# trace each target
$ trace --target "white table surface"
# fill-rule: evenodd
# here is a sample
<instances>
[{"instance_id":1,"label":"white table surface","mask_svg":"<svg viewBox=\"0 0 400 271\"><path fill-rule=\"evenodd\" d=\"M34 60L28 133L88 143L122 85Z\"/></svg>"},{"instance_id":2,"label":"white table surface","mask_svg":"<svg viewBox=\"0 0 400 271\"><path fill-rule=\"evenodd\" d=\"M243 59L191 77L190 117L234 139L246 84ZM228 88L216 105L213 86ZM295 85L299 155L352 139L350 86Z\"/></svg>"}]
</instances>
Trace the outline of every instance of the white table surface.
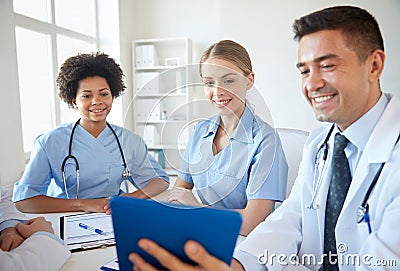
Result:
<instances>
[{"instance_id":1,"label":"white table surface","mask_svg":"<svg viewBox=\"0 0 400 271\"><path fill-rule=\"evenodd\" d=\"M86 271L99 270L102 265L108 262L117 257L116 249L115 245L110 247L77 252L72 252L70 257L62 267L60 270L65 271ZM66 213L59 213L37 214L26 214L27 216L32 217L43 216L52 223L54 229L54 233L58 236L60 236L60 226L59 221L61 216L74 214L78 214L78 212L70 212Z\"/></svg>"},{"instance_id":2,"label":"white table surface","mask_svg":"<svg viewBox=\"0 0 400 271\"><path fill-rule=\"evenodd\" d=\"M99 270L102 265L107 263L113 259L117 257L116 246L111 246L111 247L95 249L91 250L76 252L71 253L70 257L62 267L60 270L65 271L86 271ZM47 220L51 221L54 229L54 233L58 236L60 236L60 229L59 222L61 216L75 214L79 214L79 212L70 212L66 213L59 213L37 214L26 214L30 217L44 216ZM155 197L152 199L163 201L166 199L168 191L166 191ZM239 237L237 244L244 240L244 237L240 236Z\"/></svg>"},{"instance_id":3,"label":"white table surface","mask_svg":"<svg viewBox=\"0 0 400 271\"><path fill-rule=\"evenodd\" d=\"M107 263L113 259L117 257L116 246L111 246L111 247L95 249L91 250L76 252L71 253L70 257L63 266L60 270L65 271L86 271L99 270L102 265ZM30 217L44 216L47 220L51 221L54 229L54 233L58 236L60 236L60 226L59 222L61 216L76 214L78 214L81 212L70 212L66 213L57 213L35 214L25 214ZM153 198L156 200L166 200L167 195L167 191Z\"/></svg>"}]
</instances>

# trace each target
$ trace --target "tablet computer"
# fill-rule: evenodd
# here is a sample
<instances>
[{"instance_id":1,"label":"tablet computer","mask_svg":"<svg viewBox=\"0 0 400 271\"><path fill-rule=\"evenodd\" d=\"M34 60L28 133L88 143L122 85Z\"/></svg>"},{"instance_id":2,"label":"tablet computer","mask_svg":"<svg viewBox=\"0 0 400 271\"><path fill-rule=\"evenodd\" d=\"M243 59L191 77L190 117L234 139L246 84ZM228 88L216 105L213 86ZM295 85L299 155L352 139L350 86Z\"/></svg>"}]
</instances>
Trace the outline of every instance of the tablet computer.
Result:
<instances>
[{"instance_id":1,"label":"tablet computer","mask_svg":"<svg viewBox=\"0 0 400 271\"><path fill-rule=\"evenodd\" d=\"M185 262L194 264L186 255L184 251L184 244L189 240L193 240L202 244L209 253L230 265L233 252L240 229L242 220L241 215L235 211L216 209L203 207L203 208L180 205L154 201L125 197L115 197L110 200L110 204L120 270L132 270L133 264L129 261L128 257L130 253L135 252L142 256L145 260L154 266L159 269L163 268L156 259L139 248L137 244L141 238L147 238L154 241Z\"/></svg>"}]
</instances>

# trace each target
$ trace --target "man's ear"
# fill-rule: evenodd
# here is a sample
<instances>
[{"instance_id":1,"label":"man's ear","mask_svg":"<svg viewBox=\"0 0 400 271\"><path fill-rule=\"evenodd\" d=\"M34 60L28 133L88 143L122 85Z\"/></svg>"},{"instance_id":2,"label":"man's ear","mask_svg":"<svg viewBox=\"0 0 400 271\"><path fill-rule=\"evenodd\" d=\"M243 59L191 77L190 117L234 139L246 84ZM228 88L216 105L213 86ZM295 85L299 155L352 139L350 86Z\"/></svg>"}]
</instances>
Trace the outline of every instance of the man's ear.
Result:
<instances>
[{"instance_id":1,"label":"man's ear","mask_svg":"<svg viewBox=\"0 0 400 271\"><path fill-rule=\"evenodd\" d=\"M379 81L379 79L382 73L384 67L385 57L385 53L381 50L377 49L379 50L375 50L370 56L371 60L370 59L370 63L369 80L371 83L375 81Z\"/></svg>"}]
</instances>

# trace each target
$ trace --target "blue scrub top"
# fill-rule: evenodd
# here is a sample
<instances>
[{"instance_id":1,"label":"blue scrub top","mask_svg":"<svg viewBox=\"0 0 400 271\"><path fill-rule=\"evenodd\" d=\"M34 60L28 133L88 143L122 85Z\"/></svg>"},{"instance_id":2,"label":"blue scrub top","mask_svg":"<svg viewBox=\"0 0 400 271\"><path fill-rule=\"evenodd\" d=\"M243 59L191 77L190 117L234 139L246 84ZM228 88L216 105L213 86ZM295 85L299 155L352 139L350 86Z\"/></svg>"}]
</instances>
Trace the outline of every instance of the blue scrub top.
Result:
<instances>
[{"instance_id":1,"label":"blue scrub top","mask_svg":"<svg viewBox=\"0 0 400 271\"><path fill-rule=\"evenodd\" d=\"M120 187L123 181L122 174L124 168L121 154L115 137L108 126L96 138L78 124L73 136L72 149L72 154L78 159L80 178L79 198L102 198L117 195L121 192ZM73 123L62 125L45 134L38 137L35 141L30 160L22 177L14 186L13 202L39 195L45 195L60 198L66 198L61 168L62 162L67 155ZM132 175L131 182L136 188L141 188L148 184L153 178L162 178L169 182L168 176L158 163L148 154L147 146L139 136L122 127L112 125L121 143L128 168ZM73 159L68 159L65 166L66 183L70 198L75 198L77 191L77 184L75 164Z\"/></svg>"},{"instance_id":2,"label":"blue scrub top","mask_svg":"<svg viewBox=\"0 0 400 271\"><path fill-rule=\"evenodd\" d=\"M272 127L258 117L246 106L235 131L230 139L230 144L214 156L212 146L220 121L220 116L217 115L209 119L196 124L189 140L178 175L183 180L193 185L203 203L214 207L242 209L246 207L248 199L268 199L276 201L284 201L286 193L288 167L278 134Z\"/></svg>"}]
</instances>

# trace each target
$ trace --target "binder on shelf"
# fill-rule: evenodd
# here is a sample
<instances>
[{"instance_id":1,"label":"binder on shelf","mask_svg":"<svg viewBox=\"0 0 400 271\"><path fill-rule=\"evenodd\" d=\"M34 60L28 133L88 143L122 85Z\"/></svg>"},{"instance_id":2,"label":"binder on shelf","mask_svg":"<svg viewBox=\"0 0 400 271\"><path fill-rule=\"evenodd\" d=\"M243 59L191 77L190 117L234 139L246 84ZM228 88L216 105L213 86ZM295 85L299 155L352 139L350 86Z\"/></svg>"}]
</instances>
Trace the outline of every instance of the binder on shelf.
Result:
<instances>
[{"instance_id":1,"label":"binder on shelf","mask_svg":"<svg viewBox=\"0 0 400 271\"><path fill-rule=\"evenodd\" d=\"M148 147L153 147L160 144L160 136L157 129L154 125L140 125L138 128L139 131L141 131L141 135L143 139Z\"/></svg>"},{"instance_id":2,"label":"binder on shelf","mask_svg":"<svg viewBox=\"0 0 400 271\"><path fill-rule=\"evenodd\" d=\"M157 51L155 45L136 45L135 48L135 66L138 67L150 67L157 66L158 64L158 56Z\"/></svg>"},{"instance_id":3,"label":"binder on shelf","mask_svg":"<svg viewBox=\"0 0 400 271\"><path fill-rule=\"evenodd\" d=\"M136 92L140 95L150 95L155 94L155 95L159 94L159 87L160 89L159 82L159 73L157 72L141 72L135 74L135 86Z\"/></svg>"},{"instance_id":4,"label":"binder on shelf","mask_svg":"<svg viewBox=\"0 0 400 271\"><path fill-rule=\"evenodd\" d=\"M149 108L151 108L148 119L150 121L159 121L161 118L161 111L160 104L158 101Z\"/></svg>"},{"instance_id":5,"label":"binder on shelf","mask_svg":"<svg viewBox=\"0 0 400 271\"><path fill-rule=\"evenodd\" d=\"M158 64L158 57L156 49L157 48L153 45L145 45L145 51L146 61L147 61L145 66L151 67L153 66L157 66Z\"/></svg>"},{"instance_id":6,"label":"binder on shelf","mask_svg":"<svg viewBox=\"0 0 400 271\"><path fill-rule=\"evenodd\" d=\"M141 99L136 101L135 106L136 107L135 111L135 115L136 121L140 122L155 121L159 121L160 119L161 112L160 105L159 101L155 99Z\"/></svg>"},{"instance_id":7,"label":"binder on shelf","mask_svg":"<svg viewBox=\"0 0 400 271\"><path fill-rule=\"evenodd\" d=\"M176 93L179 94L184 94L186 93L186 89L183 87L182 82L182 75L180 71L177 71L175 77L176 75L176 90L177 88Z\"/></svg>"},{"instance_id":8,"label":"binder on shelf","mask_svg":"<svg viewBox=\"0 0 400 271\"><path fill-rule=\"evenodd\" d=\"M141 46L142 50L141 48L142 52L142 66L145 67L149 66L148 63L148 47L147 45L143 45Z\"/></svg>"},{"instance_id":9,"label":"binder on shelf","mask_svg":"<svg viewBox=\"0 0 400 271\"><path fill-rule=\"evenodd\" d=\"M142 46L135 46L135 66L138 67L142 67L143 65L143 61Z\"/></svg>"}]
</instances>

